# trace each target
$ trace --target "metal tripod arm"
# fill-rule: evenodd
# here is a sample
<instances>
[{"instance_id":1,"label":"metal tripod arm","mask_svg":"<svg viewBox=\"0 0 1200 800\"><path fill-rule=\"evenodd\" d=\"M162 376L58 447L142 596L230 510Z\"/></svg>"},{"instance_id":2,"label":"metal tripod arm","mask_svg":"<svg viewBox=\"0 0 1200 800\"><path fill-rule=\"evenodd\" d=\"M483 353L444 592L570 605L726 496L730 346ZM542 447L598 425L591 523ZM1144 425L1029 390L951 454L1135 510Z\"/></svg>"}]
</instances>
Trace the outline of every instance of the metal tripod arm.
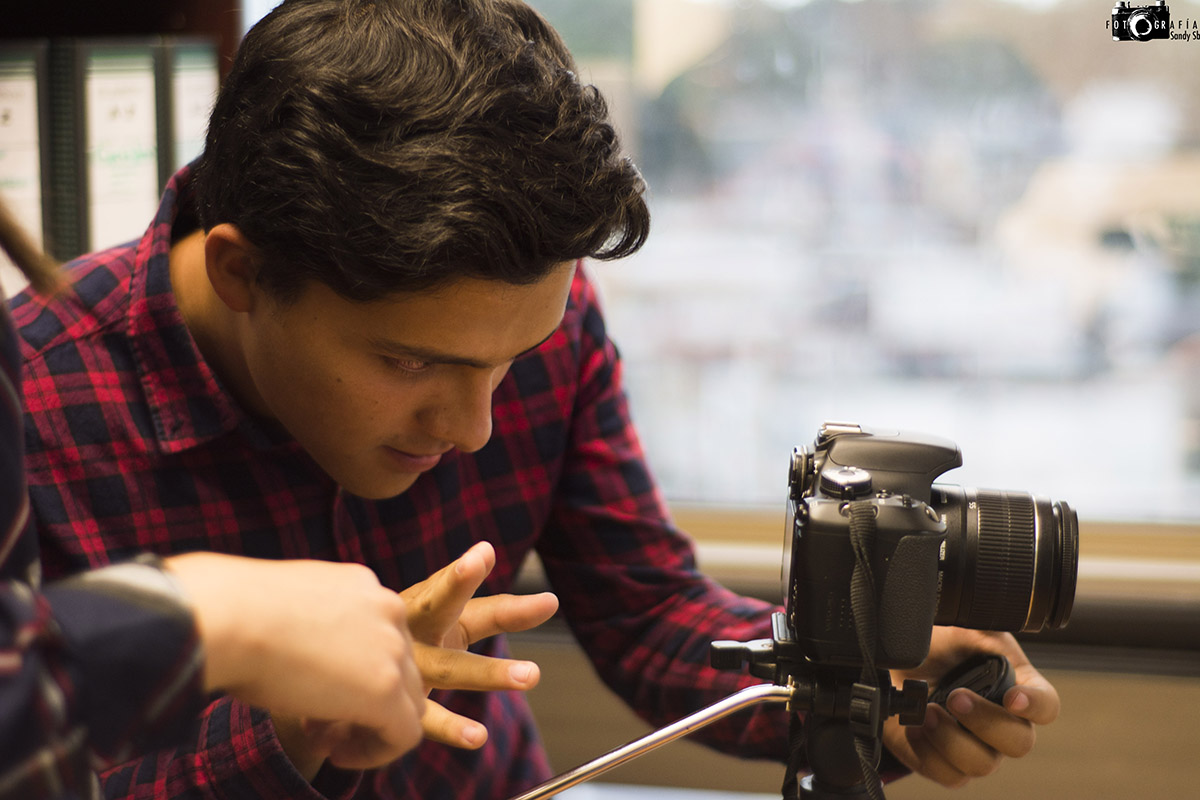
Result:
<instances>
[{"instance_id":1,"label":"metal tripod arm","mask_svg":"<svg viewBox=\"0 0 1200 800\"><path fill-rule=\"evenodd\" d=\"M758 704L791 702L794 692L793 687L771 684L765 684L747 688L658 730L555 777L510 800L541 800L597 776L634 758L697 730L738 711Z\"/></svg>"}]
</instances>

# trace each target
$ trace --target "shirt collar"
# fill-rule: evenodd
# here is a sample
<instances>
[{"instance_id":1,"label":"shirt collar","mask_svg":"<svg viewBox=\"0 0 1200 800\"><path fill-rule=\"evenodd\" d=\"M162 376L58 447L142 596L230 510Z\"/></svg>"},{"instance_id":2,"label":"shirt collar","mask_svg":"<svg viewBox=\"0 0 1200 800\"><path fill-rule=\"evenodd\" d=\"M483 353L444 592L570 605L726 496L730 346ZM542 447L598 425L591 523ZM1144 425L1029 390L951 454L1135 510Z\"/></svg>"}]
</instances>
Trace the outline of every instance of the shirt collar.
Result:
<instances>
[{"instance_id":1,"label":"shirt collar","mask_svg":"<svg viewBox=\"0 0 1200 800\"><path fill-rule=\"evenodd\" d=\"M179 452L205 443L242 427L265 447L276 443L255 424L221 383L203 357L178 308L170 279L169 254L173 240L198 228L190 167L184 167L169 180L154 222L136 246L135 263L131 283L128 316L128 334L160 447L167 452Z\"/></svg>"}]
</instances>

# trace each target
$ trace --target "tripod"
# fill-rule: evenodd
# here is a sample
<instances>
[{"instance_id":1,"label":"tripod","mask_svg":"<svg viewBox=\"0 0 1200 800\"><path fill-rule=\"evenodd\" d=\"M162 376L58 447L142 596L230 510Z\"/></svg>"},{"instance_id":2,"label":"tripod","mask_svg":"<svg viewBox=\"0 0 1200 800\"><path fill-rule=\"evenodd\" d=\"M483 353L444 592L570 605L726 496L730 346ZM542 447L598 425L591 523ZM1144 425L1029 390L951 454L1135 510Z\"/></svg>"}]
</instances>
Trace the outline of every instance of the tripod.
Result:
<instances>
[{"instance_id":1,"label":"tripod","mask_svg":"<svg viewBox=\"0 0 1200 800\"><path fill-rule=\"evenodd\" d=\"M788 768L781 792L785 800L834 800L850 798L883 799L883 791L876 773L882 750L881 739L884 721L895 713L905 725L922 724L929 690L923 681L906 680L900 690L892 686L888 672L881 670L866 675L860 667L815 664L804 657L797 643L791 638L784 614L777 613L772 616L773 638L747 643L716 641L711 646L712 666L723 669L739 669L746 663L750 674L792 686L793 694L789 709L806 712L802 728L798 717L793 717ZM798 779L797 774L806 764L811 773Z\"/></svg>"},{"instance_id":2,"label":"tripod","mask_svg":"<svg viewBox=\"0 0 1200 800\"><path fill-rule=\"evenodd\" d=\"M777 612L773 617L773 638L747 642L722 641L711 644L711 665L723 669L739 669L747 663L751 674L774 682L747 688L678 721L559 775L510 800L541 800L599 775L619 765L743 709L766 703L786 703L790 713L806 712L802 737L793 737L793 750L784 784L784 800L845 800L849 798L883 798L874 771L880 761L882 725L887 717L898 713L903 724L920 724L924 717L927 693L925 682L906 681L903 690L893 688L886 672L879 672L874 686L862 682L858 668L817 666L803 658L788 633L785 617ZM802 753L813 773L795 781ZM799 783L795 794L788 788Z\"/></svg>"},{"instance_id":3,"label":"tripod","mask_svg":"<svg viewBox=\"0 0 1200 800\"><path fill-rule=\"evenodd\" d=\"M873 685L861 682L859 670L848 668L815 668L810 678L798 680L795 685L806 689L808 700L802 704L807 710L800 736L793 735L787 773L782 790L784 800L831 800L849 798L883 799L883 790L876 771L880 760L883 723L888 716L899 714L903 724L915 724L924 718L927 689L923 682L907 681L903 690L891 687L887 672L880 673ZM811 773L797 779L797 773L806 764Z\"/></svg>"}]
</instances>

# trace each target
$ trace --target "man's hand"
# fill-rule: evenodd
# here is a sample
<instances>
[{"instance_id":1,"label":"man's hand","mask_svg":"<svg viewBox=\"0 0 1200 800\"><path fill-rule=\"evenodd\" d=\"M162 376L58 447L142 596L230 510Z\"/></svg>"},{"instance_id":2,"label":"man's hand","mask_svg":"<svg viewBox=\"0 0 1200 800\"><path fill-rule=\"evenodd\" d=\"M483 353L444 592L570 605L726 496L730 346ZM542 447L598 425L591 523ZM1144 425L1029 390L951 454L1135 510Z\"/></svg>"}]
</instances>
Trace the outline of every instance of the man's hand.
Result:
<instances>
[{"instance_id":1,"label":"man's hand","mask_svg":"<svg viewBox=\"0 0 1200 800\"><path fill-rule=\"evenodd\" d=\"M913 671L892 671L892 680L898 687L905 678L925 680L932 684L961 661L980 651L1005 655L1013 667L1016 684L1003 697L1003 706L988 702L967 689L954 690L948 701L949 712L933 704L927 707L925 725L905 729L893 716L885 724L883 742L899 760L915 772L948 787L962 786L972 778L992 774L1005 756L1022 757L1032 750L1036 737L1036 725L1047 725L1057 718L1060 708L1058 692L1032 665L1012 635L948 627L934 627L929 657Z\"/></svg>"},{"instance_id":2,"label":"man's hand","mask_svg":"<svg viewBox=\"0 0 1200 800\"><path fill-rule=\"evenodd\" d=\"M283 749L310 781L327 757L334 765L350 769L382 766L416 746L421 738L421 718L426 705L425 690L414 657L414 645L407 625L405 604L396 593L381 586L373 572L363 565L312 561L271 561L208 553L194 553L166 559L167 569L178 578L192 605L205 651L205 688L220 689L248 703L270 711Z\"/></svg>"},{"instance_id":3,"label":"man's hand","mask_svg":"<svg viewBox=\"0 0 1200 800\"><path fill-rule=\"evenodd\" d=\"M551 592L526 596L506 595L472 598L495 564L495 551L489 543L478 543L455 561L429 578L401 592L409 612L408 620L415 643L415 659L426 688L486 691L505 690L528 690L538 683L541 673L533 662L491 658L467 652L467 645L499 633L528 630L548 620L557 610L558 600ZM427 701L423 723L425 735L432 740L464 749L475 749L486 743L488 732L482 724L453 713L436 703Z\"/></svg>"}]
</instances>

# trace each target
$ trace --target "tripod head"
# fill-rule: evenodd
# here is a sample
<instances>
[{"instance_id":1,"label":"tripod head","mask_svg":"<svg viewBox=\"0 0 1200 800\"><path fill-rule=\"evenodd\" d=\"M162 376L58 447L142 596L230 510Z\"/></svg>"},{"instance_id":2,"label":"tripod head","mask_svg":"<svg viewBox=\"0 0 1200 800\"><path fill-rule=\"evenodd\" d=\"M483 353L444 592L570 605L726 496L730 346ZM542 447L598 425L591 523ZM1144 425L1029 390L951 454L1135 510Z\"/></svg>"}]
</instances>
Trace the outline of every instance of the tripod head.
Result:
<instances>
[{"instance_id":1,"label":"tripod head","mask_svg":"<svg viewBox=\"0 0 1200 800\"><path fill-rule=\"evenodd\" d=\"M881 755L883 723L889 716L898 715L902 725L920 725L924 720L929 687L922 681L907 680L899 690L892 686L888 672L880 670L868 676L858 667L816 664L805 658L789 629L785 614L778 612L772 618L773 637L749 642L717 641L711 644L710 655L713 668L739 670L746 665L750 674L792 688L791 710L806 713L801 736L798 717L794 717L787 774L783 786L784 799L865 797L882 798L882 790L876 773ZM813 772L799 780L796 774L805 763Z\"/></svg>"},{"instance_id":2,"label":"tripod head","mask_svg":"<svg viewBox=\"0 0 1200 800\"><path fill-rule=\"evenodd\" d=\"M772 618L773 637L749 642L721 641L712 643L710 654L714 667L737 670L747 663L752 674L770 681L740 691L675 722L550 779L510 800L544 800L730 715L758 705L785 703L792 719L791 750L782 792L785 799L799 798L883 797L879 782L866 780L880 761L882 722L893 714L901 714L901 721L910 724L923 720L927 688L923 682L908 680L900 691L891 687L886 673L877 676L873 686L860 682L850 668L819 666L803 659L788 633L786 619L779 613ZM997 703L1013 681L1006 660L998 656L970 660L941 681L932 699L943 701L953 689L964 686ZM799 771L808 764L814 773L798 780ZM869 752L860 752L859 743L870 743ZM798 712L806 712L802 728ZM870 768L863 770L864 756Z\"/></svg>"}]
</instances>

